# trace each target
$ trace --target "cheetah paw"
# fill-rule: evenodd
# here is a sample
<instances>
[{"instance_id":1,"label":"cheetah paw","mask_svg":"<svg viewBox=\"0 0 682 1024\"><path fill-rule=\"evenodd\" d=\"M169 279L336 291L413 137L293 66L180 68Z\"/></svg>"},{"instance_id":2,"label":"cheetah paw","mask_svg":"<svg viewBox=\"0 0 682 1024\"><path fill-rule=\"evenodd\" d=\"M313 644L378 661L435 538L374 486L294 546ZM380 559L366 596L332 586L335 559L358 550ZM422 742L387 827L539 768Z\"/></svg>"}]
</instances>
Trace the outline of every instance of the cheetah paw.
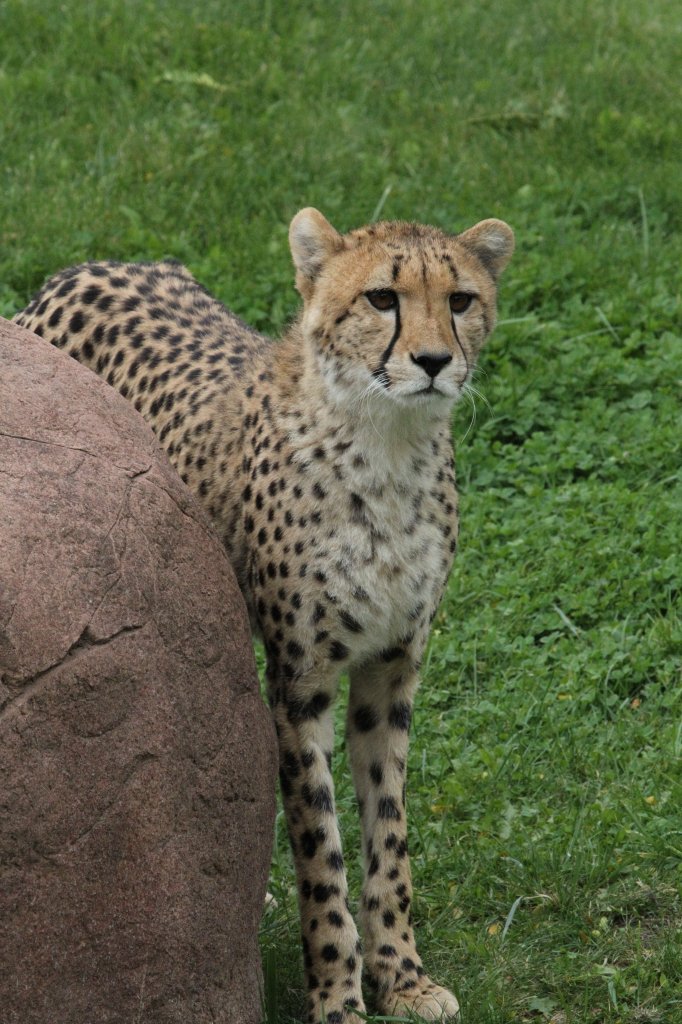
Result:
<instances>
[{"instance_id":1,"label":"cheetah paw","mask_svg":"<svg viewBox=\"0 0 682 1024\"><path fill-rule=\"evenodd\" d=\"M455 996L448 990L430 981L427 977L422 977L418 985L409 990L401 992L393 992L384 996L381 1001L383 1012L404 1015L412 1014L426 1021L434 1021L443 1022L453 1020L459 1016L459 1004Z\"/></svg>"}]
</instances>

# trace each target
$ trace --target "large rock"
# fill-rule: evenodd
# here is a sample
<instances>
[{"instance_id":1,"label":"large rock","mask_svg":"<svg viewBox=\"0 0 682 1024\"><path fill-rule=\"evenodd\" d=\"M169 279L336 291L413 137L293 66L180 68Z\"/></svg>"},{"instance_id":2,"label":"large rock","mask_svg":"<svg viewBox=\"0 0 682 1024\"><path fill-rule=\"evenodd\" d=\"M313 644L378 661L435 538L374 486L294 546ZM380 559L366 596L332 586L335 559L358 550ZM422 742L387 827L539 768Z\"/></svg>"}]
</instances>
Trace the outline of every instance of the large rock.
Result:
<instances>
[{"instance_id":1,"label":"large rock","mask_svg":"<svg viewBox=\"0 0 682 1024\"><path fill-rule=\"evenodd\" d=\"M276 762L274 733L259 695L246 613L230 567L216 536L135 410L95 375L28 332L2 321L0 330L0 1024L256 1024L260 1019L258 930L271 851Z\"/></svg>"}]
</instances>

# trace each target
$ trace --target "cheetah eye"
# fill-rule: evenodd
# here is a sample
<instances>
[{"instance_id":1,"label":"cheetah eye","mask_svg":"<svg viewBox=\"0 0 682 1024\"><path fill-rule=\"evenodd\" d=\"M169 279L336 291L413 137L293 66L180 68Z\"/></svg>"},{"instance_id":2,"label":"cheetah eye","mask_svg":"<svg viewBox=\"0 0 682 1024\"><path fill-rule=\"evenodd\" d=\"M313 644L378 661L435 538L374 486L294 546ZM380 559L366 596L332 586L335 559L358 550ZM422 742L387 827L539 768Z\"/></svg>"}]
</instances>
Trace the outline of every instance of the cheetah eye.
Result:
<instances>
[{"instance_id":1,"label":"cheetah eye","mask_svg":"<svg viewBox=\"0 0 682 1024\"><path fill-rule=\"evenodd\" d=\"M398 304L398 298L396 292L390 289L381 289L366 292L365 294L372 306L378 310L385 311L395 308Z\"/></svg>"},{"instance_id":2,"label":"cheetah eye","mask_svg":"<svg viewBox=\"0 0 682 1024\"><path fill-rule=\"evenodd\" d=\"M450 295L449 300L451 311L456 314L462 314L469 308L474 298L474 296L470 294L461 292L455 292Z\"/></svg>"}]
</instances>

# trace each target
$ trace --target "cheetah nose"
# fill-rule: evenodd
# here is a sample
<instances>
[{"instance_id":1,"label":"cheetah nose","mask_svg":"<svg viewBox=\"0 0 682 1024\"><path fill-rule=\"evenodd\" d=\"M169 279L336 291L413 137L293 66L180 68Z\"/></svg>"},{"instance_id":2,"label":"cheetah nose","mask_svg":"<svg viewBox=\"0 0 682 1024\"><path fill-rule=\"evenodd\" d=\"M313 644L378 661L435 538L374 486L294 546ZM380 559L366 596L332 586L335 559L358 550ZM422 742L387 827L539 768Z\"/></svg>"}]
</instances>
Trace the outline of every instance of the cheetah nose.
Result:
<instances>
[{"instance_id":1,"label":"cheetah nose","mask_svg":"<svg viewBox=\"0 0 682 1024\"><path fill-rule=\"evenodd\" d=\"M444 367L452 361L452 355L448 354L436 354L426 353L416 357L411 353L411 358L413 362L423 368L426 373L433 379L437 376Z\"/></svg>"}]
</instances>

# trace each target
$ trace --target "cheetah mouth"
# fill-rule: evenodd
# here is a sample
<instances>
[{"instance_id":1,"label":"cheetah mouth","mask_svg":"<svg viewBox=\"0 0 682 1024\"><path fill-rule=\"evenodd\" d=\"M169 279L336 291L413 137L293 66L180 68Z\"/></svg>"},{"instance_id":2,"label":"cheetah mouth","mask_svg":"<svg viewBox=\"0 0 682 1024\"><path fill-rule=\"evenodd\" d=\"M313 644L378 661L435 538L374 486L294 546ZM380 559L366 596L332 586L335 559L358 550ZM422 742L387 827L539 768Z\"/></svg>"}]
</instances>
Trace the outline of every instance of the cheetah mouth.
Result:
<instances>
[{"instance_id":1,"label":"cheetah mouth","mask_svg":"<svg viewBox=\"0 0 682 1024\"><path fill-rule=\"evenodd\" d=\"M430 384L425 387L411 393L411 394L416 396L435 395L445 397L449 396L441 389L436 387L432 381Z\"/></svg>"}]
</instances>

